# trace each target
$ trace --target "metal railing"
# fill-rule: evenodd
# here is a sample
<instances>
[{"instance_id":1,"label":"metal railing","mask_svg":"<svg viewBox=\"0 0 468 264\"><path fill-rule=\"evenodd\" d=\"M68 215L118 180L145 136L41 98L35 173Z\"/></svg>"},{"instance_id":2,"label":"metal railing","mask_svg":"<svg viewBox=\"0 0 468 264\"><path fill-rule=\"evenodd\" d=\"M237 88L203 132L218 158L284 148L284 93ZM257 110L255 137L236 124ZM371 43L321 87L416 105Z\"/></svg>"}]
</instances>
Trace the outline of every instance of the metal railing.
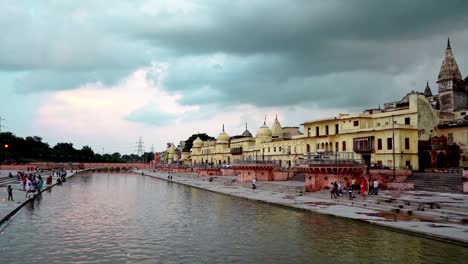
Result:
<instances>
[{"instance_id":1,"label":"metal railing","mask_svg":"<svg viewBox=\"0 0 468 264\"><path fill-rule=\"evenodd\" d=\"M235 160L231 163L234 165L240 165L255 164L272 165L280 165L280 162L277 160L257 160L251 159L253 160Z\"/></svg>"},{"instance_id":2,"label":"metal railing","mask_svg":"<svg viewBox=\"0 0 468 264\"><path fill-rule=\"evenodd\" d=\"M296 166L307 165L334 165L332 164L341 165L361 165L365 162L361 159L354 159L354 152L324 152L322 153L308 153L305 159L300 159L296 161Z\"/></svg>"}]
</instances>

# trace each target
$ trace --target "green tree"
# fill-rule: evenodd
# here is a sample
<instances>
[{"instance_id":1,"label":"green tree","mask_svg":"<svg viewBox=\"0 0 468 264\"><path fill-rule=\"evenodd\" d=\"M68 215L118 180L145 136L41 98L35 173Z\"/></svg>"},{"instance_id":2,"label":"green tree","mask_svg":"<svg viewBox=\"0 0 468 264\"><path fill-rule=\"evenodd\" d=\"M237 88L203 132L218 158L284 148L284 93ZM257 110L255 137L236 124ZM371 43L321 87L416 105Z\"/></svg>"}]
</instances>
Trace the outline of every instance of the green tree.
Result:
<instances>
[{"instance_id":1,"label":"green tree","mask_svg":"<svg viewBox=\"0 0 468 264\"><path fill-rule=\"evenodd\" d=\"M193 145L193 141L198 137L202 140L204 141L209 140L214 140L215 138L210 136L205 133L197 133L199 134L194 134L191 136L185 141L185 145L183 149L184 152L189 152L191 149Z\"/></svg>"}]
</instances>

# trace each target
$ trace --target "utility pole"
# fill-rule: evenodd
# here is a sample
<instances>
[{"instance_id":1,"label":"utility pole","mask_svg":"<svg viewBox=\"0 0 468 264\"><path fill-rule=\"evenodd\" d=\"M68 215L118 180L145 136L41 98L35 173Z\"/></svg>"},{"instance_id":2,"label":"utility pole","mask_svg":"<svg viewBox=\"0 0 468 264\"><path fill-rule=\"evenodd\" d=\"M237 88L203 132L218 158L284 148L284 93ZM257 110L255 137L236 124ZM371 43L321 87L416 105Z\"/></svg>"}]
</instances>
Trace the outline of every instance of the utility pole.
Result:
<instances>
[{"instance_id":1,"label":"utility pole","mask_svg":"<svg viewBox=\"0 0 468 264\"><path fill-rule=\"evenodd\" d=\"M394 129L395 129L394 115L392 114L392 146L393 164L393 180L395 180L396 176L396 172L395 155L395 146L396 148L395 140L395 133Z\"/></svg>"}]
</instances>

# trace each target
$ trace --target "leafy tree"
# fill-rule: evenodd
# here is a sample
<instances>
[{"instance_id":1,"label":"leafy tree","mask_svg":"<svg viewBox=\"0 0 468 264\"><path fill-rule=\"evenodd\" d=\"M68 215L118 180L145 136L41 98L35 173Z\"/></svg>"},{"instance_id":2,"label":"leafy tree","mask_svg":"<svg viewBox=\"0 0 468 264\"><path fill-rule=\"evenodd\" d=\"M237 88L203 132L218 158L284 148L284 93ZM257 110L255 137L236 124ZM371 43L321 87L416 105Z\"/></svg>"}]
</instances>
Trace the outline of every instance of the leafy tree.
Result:
<instances>
[{"instance_id":1,"label":"leafy tree","mask_svg":"<svg viewBox=\"0 0 468 264\"><path fill-rule=\"evenodd\" d=\"M185 142L185 145L183 149L184 152L189 152L191 149L193 145L193 141L198 137L200 137L200 139L204 141L209 140L214 140L215 138L210 136L205 133L197 133L199 134L194 134L188 138Z\"/></svg>"}]
</instances>

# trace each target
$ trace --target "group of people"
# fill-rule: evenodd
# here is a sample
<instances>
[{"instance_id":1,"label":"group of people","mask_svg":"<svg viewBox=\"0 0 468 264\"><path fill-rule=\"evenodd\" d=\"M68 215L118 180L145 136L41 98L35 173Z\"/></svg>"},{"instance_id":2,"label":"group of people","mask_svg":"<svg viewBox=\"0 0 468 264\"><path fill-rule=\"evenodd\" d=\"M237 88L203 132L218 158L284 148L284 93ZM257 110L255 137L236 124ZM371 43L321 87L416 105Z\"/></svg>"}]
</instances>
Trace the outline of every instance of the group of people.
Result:
<instances>
[{"instance_id":1,"label":"group of people","mask_svg":"<svg viewBox=\"0 0 468 264\"><path fill-rule=\"evenodd\" d=\"M38 194L40 194L43 188L44 181L43 180L40 174L32 173L27 174L25 173L21 173L21 176L19 173L18 177L20 182L22 186L23 191L27 191L26 192L25 198L26 197L31 193L35 193L37 190Z\"/></svg>"},{"instance_id":2,"label":"group of people","mask_svg":"<svg viewBox=\"0 0 468 264\"><path fill-rule=\"evenodd\" d=\"M17 171L16 177L20 185L20 190L26 191L25 197L28 197L29 194L37 192L39 195L43 189L44 184L44 180L39 173L40 171L36 168L31 167L30 169L28 166L27 172L23 171ZM45 180L45 184L51 185L53 180L52 176L57 176L57 182L60 183L66 180L67 172L63 169L55 169ZM10 185L7 186L8 200L13 202L13 187ZM14 177L10 171L9 177Z\"/></svg>"},{"instance_id":3,"label":"group of people","mask_svg":"<svg viewBox=\"0 0 468 264\"><path fill-rule=\"evenodd\" d=\"M353 177L351 180L351 184L347 181L345 187L348 192L349 199L352 199L356 197L356 195L360 195L362 199L365 199L366 193L369 195L378 195L379 183L376 178L372 181L370 178L368 182L364 177L358 184L357 179ZM335 181L330 184L330 189L331 199L336 199L339 197L343 197L343 185L341 181L338 183Z\"/></svg>"}]
</instances>

